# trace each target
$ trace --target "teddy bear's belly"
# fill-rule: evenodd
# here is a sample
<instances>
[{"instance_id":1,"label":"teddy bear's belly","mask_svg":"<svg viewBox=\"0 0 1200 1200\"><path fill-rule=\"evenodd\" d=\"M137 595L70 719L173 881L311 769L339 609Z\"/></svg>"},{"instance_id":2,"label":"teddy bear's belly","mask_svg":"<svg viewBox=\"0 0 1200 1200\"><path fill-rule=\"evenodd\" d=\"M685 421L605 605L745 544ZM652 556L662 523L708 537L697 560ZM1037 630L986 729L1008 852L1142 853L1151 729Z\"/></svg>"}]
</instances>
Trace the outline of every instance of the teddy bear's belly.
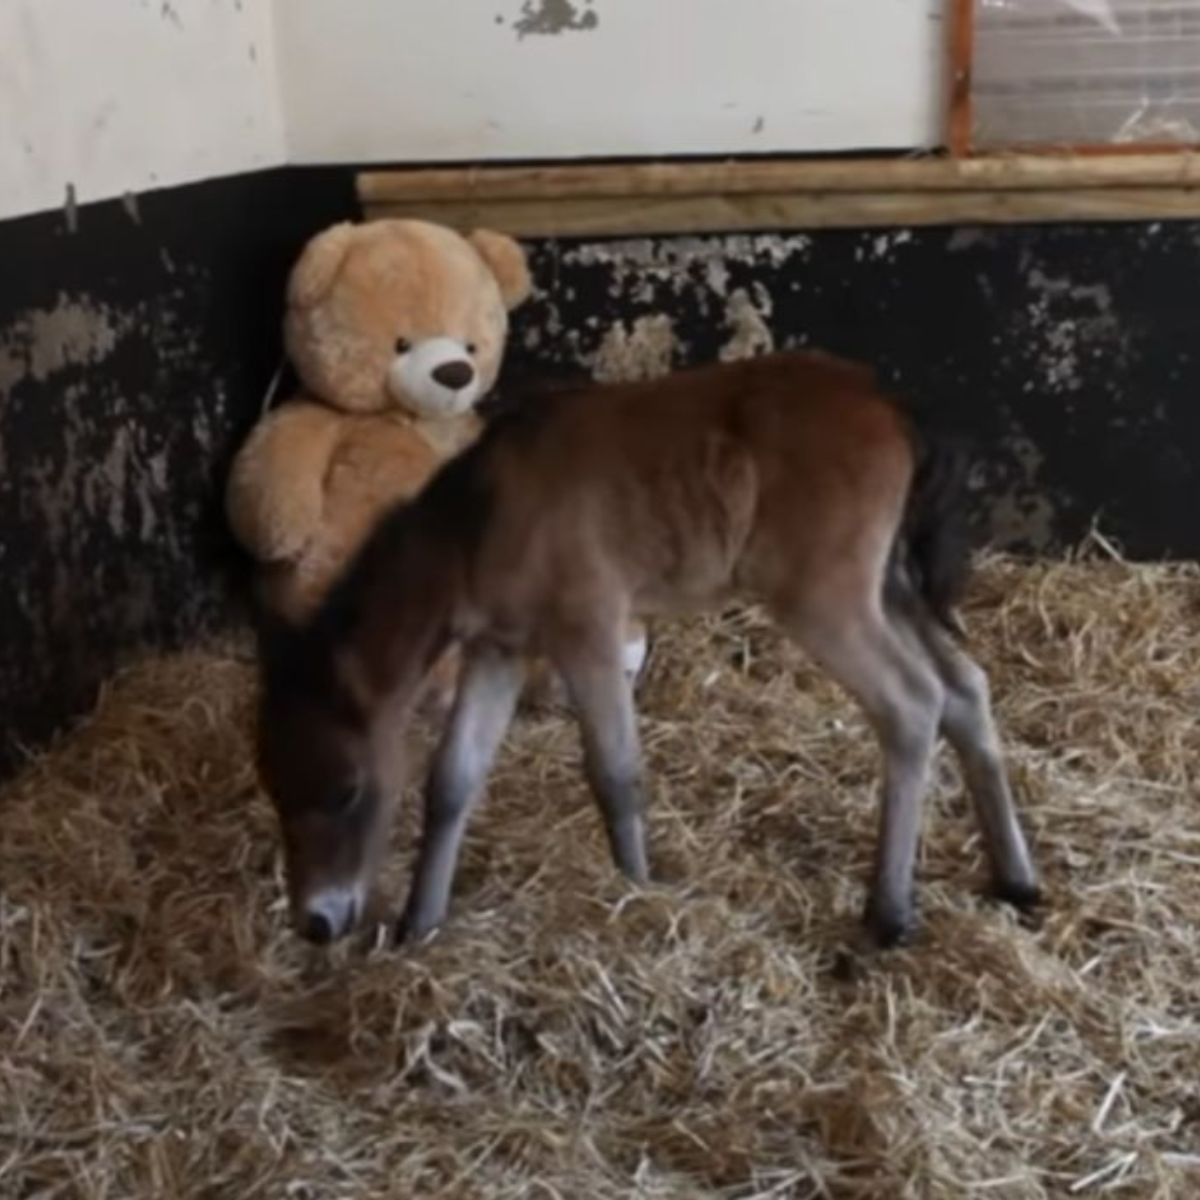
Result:
<instances>
[{"instance_id":1,"label":"teddy bear's belly","mask_svg":"<svg viewBox=\"0 0 1200 1200\"><path fill-rule=\"evenodd\" d=\"M425 441L414 436L411 430L397 430L384 418L357 429L340 445L331 466L326 491L326 527L335 540L359 541L364 538L386 509L417 494L437 469L440 459Z\"/></svg>"},{"instance_id":2,"label":"teddy bear's belly","mask_svg":"<svg viewBox=\"0 0 1200 1200\"><path fill-rule=\"evenodd\" d=\"M400 428L385 418L377 417L351 421L328 464L325 477L321 519L303 553L280 572L273 572L265 596L269 604L291 619L304 619L313 611L375 526L392 505L408 500L420 490L436 470L440 461L434 450L409 429Z\"/></svg>"}]
</instances>

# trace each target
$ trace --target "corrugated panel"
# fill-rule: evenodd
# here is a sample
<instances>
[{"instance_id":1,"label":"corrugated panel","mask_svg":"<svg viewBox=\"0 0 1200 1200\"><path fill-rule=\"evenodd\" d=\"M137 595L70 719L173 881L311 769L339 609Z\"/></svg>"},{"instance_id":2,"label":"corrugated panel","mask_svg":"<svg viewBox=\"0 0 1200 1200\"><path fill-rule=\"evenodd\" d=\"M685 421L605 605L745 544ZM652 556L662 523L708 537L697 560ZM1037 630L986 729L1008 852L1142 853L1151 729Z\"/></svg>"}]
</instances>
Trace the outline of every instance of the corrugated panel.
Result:
<instances>
[{"instance_id":1,"label":"corrugated panel","mask_svg":"<svg viewBox=\"0 0 1200 1200\"><path fill-rule=\"evenodd\" d=\"M1089 144L1200 141L1200 0L976 0L973 84L974 146L982 149L1017 144Z\"/></svg>"}]
</instances>

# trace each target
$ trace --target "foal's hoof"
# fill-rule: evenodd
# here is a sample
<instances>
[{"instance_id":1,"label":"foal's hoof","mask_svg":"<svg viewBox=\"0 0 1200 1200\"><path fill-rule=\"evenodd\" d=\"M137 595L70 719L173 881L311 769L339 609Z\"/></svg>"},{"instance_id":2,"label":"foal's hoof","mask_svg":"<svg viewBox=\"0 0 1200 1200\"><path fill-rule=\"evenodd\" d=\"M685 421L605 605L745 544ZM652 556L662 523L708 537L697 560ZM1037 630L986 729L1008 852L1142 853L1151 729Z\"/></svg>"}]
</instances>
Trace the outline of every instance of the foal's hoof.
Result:
<instances>
[{"instance_id":1,"label":"foal's hoof","mask_svg":"<svg viewBox=\"0 0 1200 1200\"><path fill-rule=\"evenodd\" d=\"M895 948L906 944L911 940L916 928L916 923L912 910L899 910L879 908L869 903L863 918L866 931L872 943L877 949L884 950Z\"/></svg>"},{"instance_id":2,"label":"foal's hoof","mask_svg":"<svg viewBox=\"0 0 1200 1200\"><path fill-rule=\"evenodd\" d=\"M411 946L416 945L430 938L437 930L438 924L434 922L426 922L418 921L405 914L397 919L393 928L392 942L394 946Z\"/></svg>"},{"instance_id":3,"label":"foal's hoof","mask_svg":"<svg viewBox=\"0 0 1200 1200\"><path fill-rule=\"evenodd\" d=\"M1015 909L1020 917L1020 923L1028 928L1036 928L1043 909L1045 897L1038 883L994 881L990 887L989 894L994 901L1008 905Z\"/></svg>"},{"instance_id":4,"label":"foal's hoof","mask_svg":"<svg viewBox=\"0 0 1200 1200\"><path fill-rule=\"evenodd\" d=\"M991 888L991 894L994 899L1012 906L1023 912L1029 912L1041 906L1045 899L1039 884L1033 882L994 881Z\"/></svg>"}]
</instances>

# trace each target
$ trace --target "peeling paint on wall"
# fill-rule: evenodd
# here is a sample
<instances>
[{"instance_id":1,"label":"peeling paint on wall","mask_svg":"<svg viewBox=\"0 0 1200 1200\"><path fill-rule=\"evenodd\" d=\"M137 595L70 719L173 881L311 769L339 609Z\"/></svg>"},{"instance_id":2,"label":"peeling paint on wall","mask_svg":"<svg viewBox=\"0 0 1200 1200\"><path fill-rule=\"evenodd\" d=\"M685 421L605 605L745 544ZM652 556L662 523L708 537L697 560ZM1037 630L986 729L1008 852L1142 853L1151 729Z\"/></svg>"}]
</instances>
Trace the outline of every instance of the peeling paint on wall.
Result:
<instances>
[{"instance_id":1,"label":"peeling paint on wall","mask_svg":"<svg viewBox=\"0 0 1200 1200\"><path fill-rule=\"evenodd\" d=\"M1122 352L1123 340L1113 308L1111 291L1107 283L1077 284L1068 277L1051 277L1035 264L1028 269L1027 282L1031 298L1026 307L1026 319L1047 389L1056 392L1079 392L1084 378L1084 359L1100 357L1108 359Z\"/></svg>"},{"instance_id":2,"label":"peeling paint on wall","mask_svg":"<svg viewBox=\"0 0 1200 1200\"><path fill-rule=\"evenodd\" d=\"M1055 537L1055 501L1040 476L1045 457L1033 441L1020 432L1014 431L1003 440L1004 465L992 472L977 489L981 498L991 539L1003 545L1022 544L1034 552L1047 552L1053 549Z\"/></svg>"},{"instance_id":3,"label":"peeling paint on wall","mask_svg":"<svg viewBox=\"0 0 1200 1200\"><path fill-rule=\"evenodd\" d=\"M12 739L33 740L91 701L92 690L129 649L184 640L222 625L236 610L237 556L224 524L219 498L224 465L254 416L279 354L279 319L285 274L298 247L311 233L350 211L352 180L308 187L284 172L189 187L145 197L136 222L122 200L81 208L78 233L65 238L57 213L0 224L0 455L0 553L6 584L0 598L0 769L12 758Z\"/></svg>"},{"instance_id":4,"label":"peeling paint on wall","mask_svg":"<svg viewBox=\"0 0 1200 1200\"><path fill-rule=\"evenodd\" d=\"M595 29L599 22L599 17L592 7L593 0L583 0L579 5L569 0L525 0L521 7L520 16L513 24L519 40L530 35L559 35L565 32L585 32Z\"/></svg>"},{"instance_id":5,"label":"peeling paint on wall","mask_svg":"<svg viewBox=\"0 0 1200 1200\"><path fill-rule=\"evenodd\" d=\"M923 423L970 437L977 455L970 482L973 511L986 535L1005 547L1052 551L1082 536L1095 517L1134 555L1200 554L1193 497L1200 492L1200 355L1195 348L1195 280L1200 277L1200 225L891 230L531 243L534 296L515 311L505 379L556 375L646 379L677 367L810 344L867 361L919 408ZM278 306L285 272L306 236L352 212L353 177L345 172L314 196L309 172L282 172L144 196L138 224L121 202L81 208L78 234L66 237L58 214L0 226L0 553L9 588L0 598L0 727L31 738L90 701L91 689L128 648L193 637L229 619L236 557L219 509L224 464L254 417L278 358Z\"/></svg>"},{"instance_id":6,"label":"peeling paint on wall","mask_svg":"<svg viewBox=\"0 0 1200 1200\"><path fill-rule=\"evenodd\" d=\"M106 306L93 304L87 297L70 297L61 292L52 308L34 308L18 315L0 334L0 388L6 391L27 377L40 383L66 367L99 362L113 350L127 319Z\"/></svg>"},{"instance_id":7,"label":"peeling paint on wall","mask_svg":"<svg viewBox=\"0 0 1200 1200\"><path fill-rule=\"evenodd\" d=\"M589 374L598 379L644 378L673 367L811 344L869 362L937 428L969 437L978 460L970 482L974 514L985 537L1008 548L1050 552L1083 536L1095 518L1134 554L1200 554L1200 533L1189 497L1200 493L1200 355L1194 354L1195 279L1200 277L1200 225L1159 223L1153 226L937 228L534 243L530 248L537 286L531 301L516 312L509 360L514 374Z\"/></svg>"},{"instance_id":8,"label":"peeling paint on wall","mask_svg":"<svg viewBox=\"0 0 1200 1200\"><path fill-rule=\"evenodd\" d=\"M774 337L768 322L773 308L769 293L763 284L755 282L751 289L737 288L729 296L726 311L726 321L732 332L720 349L718 357L723 361L733 361L771 352L774 348Z\"/></svg>"},{"instance_id":9,"label":"peeling paint on wall","mask_svg":"<svg viewBox=\"0 0 1200 1200\"><path fill-rule=\"evenodd\" d=\"M17 662L0 663L0 679L27 678L35 663L45 667L69 652L71 665L53 673L68 695L75 675L86 675L89 663L104 660L107 640L180 622L200 626L219 603L217 577L172 600L169 614L155 608L165 570L196 572L200 509L187 501L222 449L212 437L196 438L195 427L179 421L178 382L200 368L216 379L229 368L211 360L203 331L191 318L197 298L212 293L212 279L204 268L194 266L174 285L139 302L63 290L53 304L20 311L0 329L3 407L0 416L8 442L21 450L0 484L0 509L17 517L7 527L24 557L8 566L27 625ZM208 429L224 427L230 418L219 389L197 386L185 403L206 408Z\"/></svg>"},{"instance_id":10,"label":"peeling paint on wall","mask_svg":"<svg viewBox=\"0 0 1200 1200\"><path fill-rule=\"evenodd\" d=\"M628 328L623 321L616 321L603 337L590 362L592 377L601 382L628 382L657 378L669 372L680 350L670 317L662 312L636 318Z\"/></svg>"}]
</instances>

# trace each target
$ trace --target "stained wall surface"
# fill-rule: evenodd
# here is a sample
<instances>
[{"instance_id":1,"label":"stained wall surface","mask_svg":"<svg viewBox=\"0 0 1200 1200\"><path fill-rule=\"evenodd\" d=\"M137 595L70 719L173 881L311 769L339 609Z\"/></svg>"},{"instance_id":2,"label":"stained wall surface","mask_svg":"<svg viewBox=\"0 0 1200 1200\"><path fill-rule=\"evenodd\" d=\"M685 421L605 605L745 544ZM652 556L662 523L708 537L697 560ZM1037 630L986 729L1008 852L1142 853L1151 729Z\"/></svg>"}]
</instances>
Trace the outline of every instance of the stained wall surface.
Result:
<instances>
[{"instance_id":1,"label":"stained wall surface","mask_svg":"<svg viewBox=\"0 0 1200 1200\"><path fill-rule=\"evenodd\" d=\"M280 0L273 17L267 0L14 1L0 14L0 292L0 765L89 704L99 682L131 651L183 642L237 621L245 569L224 525L219 501L230 454L257 417L280 358L279 321L285 273L306 238L336 220L356 216L351 160L663 153L924 145L935 135L940 4L923 0L695 0L686 6L637 0L388 0ZM1200 406L1194 315L1200 308L1200 227L1191 223L860 231L530 243L537 292L517 314L501 395L516 395L520 377L570 374L616 380L793 345L817 345L866 360L919 403L933 426L969 435L977 455L970 502L982 537L999 546L1054 553L1078 540L1095 520L1137 557L1200 555ZM278 167L288 153L329 167ZM651 68L665 61L681 72L671 85Z\"/></svg>"},{"instance_id":2,"label":"stained wall surface","mask_svg":"<svg viewBox=\"0 0 1200 1200\"><path fill-rule=\"evenodd\" d=\"M282 0L277 4L278 54L289 158L298 163L471 160L905 149L939 144L941 133L944 0L443 0Z\"/></svg>"},{"instance_id":3,"label":"stained wall surface","mask_svg":"<svg viewBox=\"0 0 1200 1200\"><path fill-rule=\"evenodd\" d=\"M610 378L647 377L677 366L801 345L816 345L873 363L886 381L917 404L932 428L967 439L978 461L970 485L980 538L1003 548L1056 553L1084 538L1095 519L1132 554L1147 557L1200 555L1200 403L1200 363L1194 327L1200 304L1200 226L1184 222L1116 225L906 229L543 243L533 249L538 294L517 316L509 375L552 372Z\"/></svg>"},{"instance_id":4,"label":"stained wall surface","mask_svg":"<svg viewBox=\"0 0 1200 1200\"><path fill-rule=\"evenodd\" d=\"M70 195L76 204L278 165L284 161L285 140L274 49L273 0L7 0L0 8L0 219L65 205Z\"/></svg>"},{"instance_id":5,"label":"stained wall surface","mask_svg":"<svg viewBox=\"0 0 1200 1200\"><path fill-rule=\"evenodd\" d=\"M232 449L255 419L280 357L279 325L285 274L306 236L353 209L350 177L279 170L155 191L137 199L82 206L69 224L63 212L44 213L0 223L0 548L0 767L11 760L17 743L33 742L91 702L95 687L125 655L141 647L172 645L228 624L237 614L240 564L224 527L220 491Z\"/></svg>"}]
</instances>

